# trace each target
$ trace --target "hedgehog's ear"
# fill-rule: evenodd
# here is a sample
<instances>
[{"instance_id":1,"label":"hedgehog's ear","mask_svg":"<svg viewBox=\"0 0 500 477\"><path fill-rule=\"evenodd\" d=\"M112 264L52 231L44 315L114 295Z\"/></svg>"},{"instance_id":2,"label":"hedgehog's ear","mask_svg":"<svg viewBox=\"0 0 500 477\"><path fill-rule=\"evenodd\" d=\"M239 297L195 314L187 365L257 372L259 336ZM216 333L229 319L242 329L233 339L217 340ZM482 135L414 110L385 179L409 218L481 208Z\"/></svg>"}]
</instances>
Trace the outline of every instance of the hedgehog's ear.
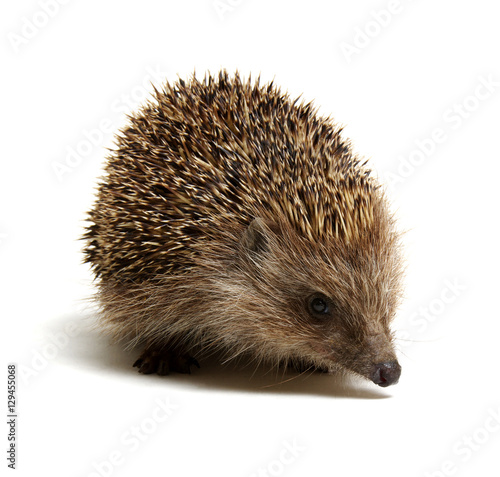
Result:
<instances>
[{"instance_id":1,"label":"hedgehog's ear","mask_svg":"<svg viewBox=\"0 0 500 477\"><path fill-rule=\"evenodd\" d=\"M254 218L244 232L241 241L242 246L247 250L258 254L265 253L268 249L268 235L270 231L269 227L266 224L262 218Z\"/></svg>"}]
</instances>

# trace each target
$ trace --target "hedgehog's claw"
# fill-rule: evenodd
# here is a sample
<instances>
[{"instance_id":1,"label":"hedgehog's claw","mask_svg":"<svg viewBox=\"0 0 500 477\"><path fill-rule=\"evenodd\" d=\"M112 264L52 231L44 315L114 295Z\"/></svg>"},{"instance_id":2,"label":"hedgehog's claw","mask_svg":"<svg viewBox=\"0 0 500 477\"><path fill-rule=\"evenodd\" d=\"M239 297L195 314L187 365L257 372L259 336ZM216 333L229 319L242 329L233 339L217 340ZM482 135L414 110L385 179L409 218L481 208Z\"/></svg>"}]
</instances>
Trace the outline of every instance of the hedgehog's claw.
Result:
<instances>
[{"instance_id":1,"label":"hedgehog's claw","mask_svg":"<svg viewBox=\"0 0 500 477\"><path fill-rule=\"evenodd\" d=\"M145 374L152 374L158 371L158 369L160 366L160 360L158 355L154 354L150 354L146 355L145 352L141 357L134 362L133 367L138 367L140 373Z\"/></svg>"},{"instance_id":2,"label":"hedgehog's claw","mask_svg":"<svg viewBox=\"0 0 500 477\"><path fill-rule=\"evenodd\" d=\"M191 366L195 365L196 367L200 368L198 361L194 358L187 354L183 354L185 355L178 356L176 360L174 360L174 366L175 364L174 370L177 372L187 374L191 374L191 369L190 371Z\"/></svg>"},{"instance_id":3,"label":"hedgehog's claw","mask_svg":"<svg viewBox=\"0 0 500 477\"><path fill-rule=\"evenodd\" d=\"M200 366L198 362L194 357L188 356L187 357L187 362L188 366L196 366L199 370L200 368Z\"/></svg>"}]
</instances>

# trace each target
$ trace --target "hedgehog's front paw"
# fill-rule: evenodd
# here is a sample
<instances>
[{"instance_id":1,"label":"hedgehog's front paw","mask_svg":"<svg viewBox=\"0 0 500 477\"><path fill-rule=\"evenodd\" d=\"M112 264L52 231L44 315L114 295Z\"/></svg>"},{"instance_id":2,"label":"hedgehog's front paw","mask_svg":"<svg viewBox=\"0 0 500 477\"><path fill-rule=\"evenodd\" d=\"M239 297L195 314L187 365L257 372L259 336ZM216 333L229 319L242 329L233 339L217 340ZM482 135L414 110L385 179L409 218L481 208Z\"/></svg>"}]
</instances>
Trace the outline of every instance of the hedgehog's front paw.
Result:
<instances>
[{"instance_id":1,"label":"hedgehog's front paw","mask_svg":"<svg viewBox=\"0 0 500 477\"><path fill-rule=\"evenodd\" d=\"M141 374L151 374L155 373L159 375L167 375L171 372L175 372L187 374L191 374L190 367L194 365L200 367L196 359L185 353L178 353L171 351L159 351L146 349L133 365L133 367L138 367Z\"/></svg>"}]
</instances>

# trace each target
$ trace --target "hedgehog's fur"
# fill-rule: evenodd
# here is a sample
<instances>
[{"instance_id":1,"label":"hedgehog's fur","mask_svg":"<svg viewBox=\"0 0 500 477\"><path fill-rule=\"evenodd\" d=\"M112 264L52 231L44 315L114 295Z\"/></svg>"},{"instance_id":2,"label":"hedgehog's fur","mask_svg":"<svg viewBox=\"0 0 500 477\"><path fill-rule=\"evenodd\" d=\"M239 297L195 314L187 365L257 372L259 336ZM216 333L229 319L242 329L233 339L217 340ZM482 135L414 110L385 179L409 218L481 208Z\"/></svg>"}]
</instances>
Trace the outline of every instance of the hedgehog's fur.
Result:
<instances>
[{"instance_id":1,"label":"hedgehog's fur","mask_svg":"<svg viewBox=\"0 0 500 477\"><path fill-rule=\"evenodd\" d=\"M381 188L357 159L331 119L320 117L311 105L291 100L272 84L264 85L222 72L217 76L168 84L140 111L131 117L109 159L86 233L86 261L91 263L98 279L101 320L114 336L130 345L146 345L142 372L181 368L179 357L194 350L222 351L228 359L243 355L274 365L296 363L317 368L348 370L368 378L373 374L373 364L395 360L390 324L400 297L402 269L398 234ZM327 297L330 314L318 316L311 312L310 297L319 293Z\"/></svg>"}]
</instances>

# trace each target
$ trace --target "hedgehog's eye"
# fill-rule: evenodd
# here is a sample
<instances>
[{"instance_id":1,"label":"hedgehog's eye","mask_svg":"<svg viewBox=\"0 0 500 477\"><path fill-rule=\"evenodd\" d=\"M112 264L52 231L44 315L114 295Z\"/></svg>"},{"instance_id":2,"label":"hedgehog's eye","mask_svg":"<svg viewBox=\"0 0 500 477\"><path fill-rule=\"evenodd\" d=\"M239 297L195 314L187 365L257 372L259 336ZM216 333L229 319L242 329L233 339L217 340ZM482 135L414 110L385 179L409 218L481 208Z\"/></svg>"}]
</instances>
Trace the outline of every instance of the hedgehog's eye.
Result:
<instances>
[{"instance_id":1,"label":"hedgehog's eye","mask_svg":"<svg viewBox=\"0 0 500 477\"><path fill-rule=\"evenodd\" d=\"M309 300L309 308L310 312L314 315L324 315L329 312L328 299L324 295L318 294L313 296Z\"/></svg>"},{"instance_id":2,"label":"hedgehog's eye","mask_svg":"<svg viewBox=\"0 0 500 477\"><path fill-rule=\"evenodd\" d=\"M311 307L314 312L320 314L329 312L328 311L328 306L326 302L321 298L314 298L311 303Z\"/></svg>"}]
</instances>

